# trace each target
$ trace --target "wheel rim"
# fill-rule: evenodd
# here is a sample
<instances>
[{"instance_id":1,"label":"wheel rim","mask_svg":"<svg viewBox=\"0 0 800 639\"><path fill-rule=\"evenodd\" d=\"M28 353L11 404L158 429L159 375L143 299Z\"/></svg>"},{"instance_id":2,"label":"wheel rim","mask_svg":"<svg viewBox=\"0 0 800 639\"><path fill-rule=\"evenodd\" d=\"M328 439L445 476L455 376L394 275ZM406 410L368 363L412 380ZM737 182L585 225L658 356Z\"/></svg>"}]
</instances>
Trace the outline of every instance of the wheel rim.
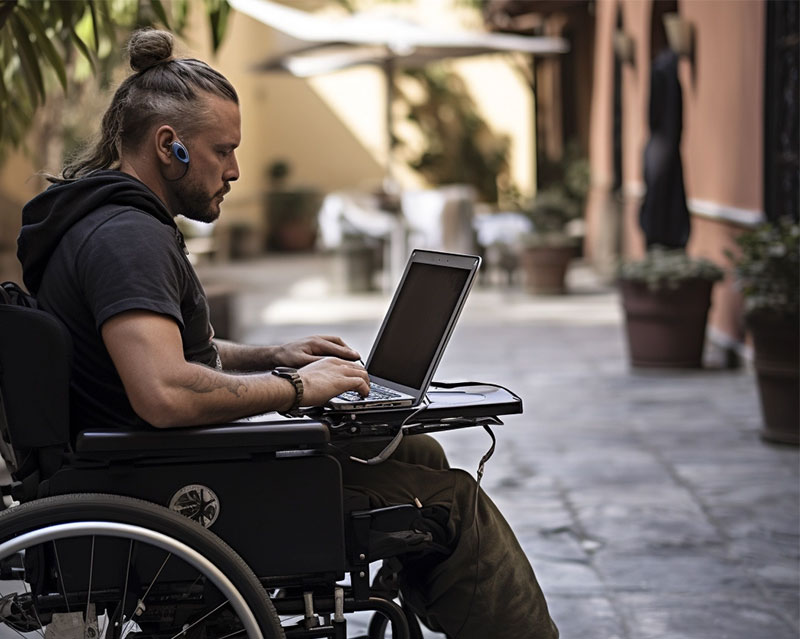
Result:
<instances>
[{"instance_id":1,"label":"wheel rim","mask_svg":"<svg viewBox=\"0 0 800 639\"><path fill-rule=\"evenodd\" d=\"M87 521L58 524L23 533L12 539L0 544L0 561L23 550L49 542L78 537L111 537L129 539L154 546L181 559L207 577L226 598L238 616L248 636L254 639L263 639L259 626L247 603L233 583L211 562L189 546L165 534L139 526L116 522Z\"/></svg>"}]
</instances>

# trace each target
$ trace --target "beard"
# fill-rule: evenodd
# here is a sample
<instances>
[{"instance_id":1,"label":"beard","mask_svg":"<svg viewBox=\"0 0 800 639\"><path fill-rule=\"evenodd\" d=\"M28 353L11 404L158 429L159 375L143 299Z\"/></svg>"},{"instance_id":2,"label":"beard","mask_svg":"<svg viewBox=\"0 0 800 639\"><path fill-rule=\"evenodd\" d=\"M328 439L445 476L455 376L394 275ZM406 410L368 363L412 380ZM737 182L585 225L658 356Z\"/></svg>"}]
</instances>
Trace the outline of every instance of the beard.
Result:
<instances>
[{"instance_id":1,"label":"beard","mask_svg":"<svg viewBox=\"0 0 800 639\"><path fill-rule=\"evenodd\" d=\"M209 195L202 186L190 178L180 180L174 184L175 199L177 204L177 214L192 220L205 223L210 223L216 221L220 214L219 204L215 199L230 191L230 185L226 182L221 190Z\"/></svg>"}]
</instances>

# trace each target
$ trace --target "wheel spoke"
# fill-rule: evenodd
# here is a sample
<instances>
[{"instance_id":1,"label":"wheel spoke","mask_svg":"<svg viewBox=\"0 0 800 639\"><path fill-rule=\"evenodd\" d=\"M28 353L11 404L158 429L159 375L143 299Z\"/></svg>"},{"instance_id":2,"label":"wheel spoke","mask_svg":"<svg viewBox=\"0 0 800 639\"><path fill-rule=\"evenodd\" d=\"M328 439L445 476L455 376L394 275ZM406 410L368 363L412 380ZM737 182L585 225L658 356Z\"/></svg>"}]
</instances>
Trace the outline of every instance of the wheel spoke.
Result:
<instances>
[{"instance_id":1,"label":"wheel spoke","mask_svg":"<svg viewBox=\"0 0 800 639\"><path fill-rule=\"evenodd\" d=\"M194 588L203 578L203 576L199 574L195 580L187 587L186 592L186 596L189 596Z\"/></svg>"},{"instance_id":2,"label":"wheel spoke","mask_svg":"<svg viewBox=\"0 0 800 639\"><path fill-rule=\"evenodd\" d=\"M171 639L175 639L186 633L189 630L219 610L223 607L228 604L227 600L217 606L195 621L187 627L182 628L180 632L172 637Z\"/></svg>"},{"instance_id":3,"label":"wheel spoke","mask_svg":"<svg viewBox=\"0 0 800 639\"><path fill-rule=\"evenodd\" d=\"M166 564L172 555L171 553L167 553L167 555L164 560L162 564L145 592L145 594L141 597L140 601L144 602L150 591L155 584L164 568Z\"/></svg>"},{"instance_id":4,"label":"wheel spoke","mask_svg":"<svg viewBox=\"0 0 800 639\"><path fill-rule=\"evenodd\" d=\"M120 635L121 636L124 629L125 615L125 605L128 589L130 570L132 551L134 540L131 539L129 543L128 557L127 557L125 581L123 591L123 595L120 610L120 615L119 620L114 623L117 624L122 628Z\"/></svg>"},{"instance_id":5,"label":"wheel spoke","mask_svg":"<svg viewBox=\"0 0 800 639\"><path fill-rule=\"evenodd\" d=\"M1 623L9 628L2 637L45 637L62 622L88 628L89 622L99 635L108 639L130 639L139 633L155 639L182 638L202 630L218 639L281 636L280 621L260 582L235 552L220 544L214 535L160 506L124 497L106 495L78 494L36 499L0 516L0 558L12 557L16 553L33 552L24 563L29 570L19 571L19 559L9 566L22 578L1 584L4 591L13 590L4 602ZM107 538L124 539L126 543L108 542ZM56 626L49 619L56 614Z\"/></svg>"},{"instance_id":6,"label":"wheel spoke","mask_svg":"<svg viewBox=\"0 0 800 639\"><path fill-rule=\"evenodd\" d=\"M16 627L16 626L9 622L5 622L5 625L12 630L22 637L26 637L21 630ZM4 593L0 592L0 599L4 599L6 596ZM12 595L16 598L16 592ZM21 605L20 610L22 611Z\"/></svg>"},{"instance_id":7,"label":"wheel spoke","mask_svg":"<svg viewBox=\"0 0 800 639\"><path fill-rule=\"evenodd\" d=\"M67 610L67 612L71 612L69 605L68 598L66 590L63 579L63 574L60 561L59 555L55 539L52 543L56 561L56 565L59 579L65 603Z\"/></svg>"},{"instance_id":8,"label":"wheel spoke","mask_svg":"<svg viewBox=\"0 0 800 639\"><path fill-rule=\"evenodd\" d=\"M84 619L84 623L88 623L89 618L90 602L91 598L92 584L94 560L95 540L94 534L91 538L91 549L88 581L87 596L86 609Z\"/></svg>"},{"instance_id":9,"label":"wheel spoke","mask_svg":"<svg viewBox=\"0 0 800 639\"><path fill-rule=\"evenodd\" d=\"M25 592L31 596L31 606L33 610L36 621L39 626L38 633L44 639L45 633L37 610L35 598L32 592L28 590L27 575L24 575L22 581Z\"/></svg>"}]
</instances>

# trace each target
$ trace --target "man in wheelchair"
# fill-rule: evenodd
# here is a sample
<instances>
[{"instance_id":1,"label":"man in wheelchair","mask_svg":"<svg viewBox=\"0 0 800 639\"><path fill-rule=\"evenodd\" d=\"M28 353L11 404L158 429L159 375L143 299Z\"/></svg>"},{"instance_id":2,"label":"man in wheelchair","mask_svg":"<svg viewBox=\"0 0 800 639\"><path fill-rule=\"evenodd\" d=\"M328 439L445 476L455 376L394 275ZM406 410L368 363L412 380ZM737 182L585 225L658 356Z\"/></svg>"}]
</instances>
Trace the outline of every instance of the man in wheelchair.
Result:
<instances>
[{"instance_id":1,"label":"man in wheelchair","mask_svg":"<svg viewBox=\"0 0 800 639\"><path fill-rule=\"evenodd\" d=\"M172 57L173 36L163 31L145 30L135 33L128 44L132 74L122 82L102 120L99 140L52 178L53 185L25 206L18 250L26 285L42 310L56 317L67 329L72 340L70 425L72 441L88 428L145 431L227 423L249 415L275 411L292 414L299 406L319 406L345 390L368 393L368 377L356 353L337 337L317 336L276 347L245 346L214 339L206 297L188 260L175 215L210 223L219 217L221 203L239 174L235 151L241 139L238 97L231 83L202 61ZM450 468L440 445L427 435L406 438L388 460L378 465L358 464L344 456L338 459L343 485L359 506L346 511L417 504L417 525L429 541L426 552L399 553L399 582L405 605L430 627L454 638L549 639L558 636L531 566L505 519L468 473ZM279 473L266 490L272 495L303 486L308 479L303 468L281 480ZM254 470L242 463L233 474L254 473L252 483L272 481L270 466L255 456ZM116 619L148 614L123 598ZM47 588L67 591L60 582L68 570L60 566ZM374 444L362 443L357 448L360 456L374 456ZM71 508L92 513L92 504L78 498ZM145 472L157 483L161 467L154 465ZM237 437L247 437L247 425L230 428ZM68 561L64 552L50 552L55 563ZM181 448L180 439L161 440L176 448ZM286 503L285 508L302 510L302 503ZM54 493L67 491L63 478ZM296 466L307 461L298 453Z\"/></svg>"}]
</instances>

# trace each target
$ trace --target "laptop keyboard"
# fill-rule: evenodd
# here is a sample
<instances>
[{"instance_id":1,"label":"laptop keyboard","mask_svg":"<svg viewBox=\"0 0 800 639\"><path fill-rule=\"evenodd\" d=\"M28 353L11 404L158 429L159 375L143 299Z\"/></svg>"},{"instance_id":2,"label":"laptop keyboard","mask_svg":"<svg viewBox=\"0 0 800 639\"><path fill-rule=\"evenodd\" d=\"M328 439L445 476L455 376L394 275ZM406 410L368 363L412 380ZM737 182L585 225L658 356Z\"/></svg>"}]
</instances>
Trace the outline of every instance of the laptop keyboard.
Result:
<instances>
[{"instance_id":1,"label":"laptop keyboard","mask_svg":"<svg viewBox=\"0 0 800 639\"><path fill-rule=\"evenodd\" d=\"M370 383L370 392L367 397L363 397L355 391L347 391L339 395L338 397L349 401L382 400L400 398L402 395L396 391L381 385L374 383Z\"/></svg>"}]
</instances>

